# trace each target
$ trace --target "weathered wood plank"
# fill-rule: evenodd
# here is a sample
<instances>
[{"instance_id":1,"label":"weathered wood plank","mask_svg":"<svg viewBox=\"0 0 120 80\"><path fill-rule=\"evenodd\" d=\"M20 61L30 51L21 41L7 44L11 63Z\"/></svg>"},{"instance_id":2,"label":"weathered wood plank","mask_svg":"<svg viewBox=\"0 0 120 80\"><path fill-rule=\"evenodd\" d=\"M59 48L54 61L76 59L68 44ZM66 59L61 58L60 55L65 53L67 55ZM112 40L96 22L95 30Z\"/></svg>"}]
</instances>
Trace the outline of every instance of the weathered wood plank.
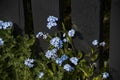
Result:
<instances>
[{"instance_id":1,"label":"weathered wood plank","mask_svg":"<svg viewBox=\"0 0 120 80\"><path fill-rule=\"evenodd\" d=\"M99 40L100 26L100 2L95 0L89 1L91 0L72 0L71 3L72 13L71 11L72 17L71 15L72 19L73 28L79 32L80 34L79 33L80 38L76 39L74 39L74 42L76 42L75 44L77 49L80 49L85 50L89 44L91 44L92 41L96 39Z\"/></svg>"},{"instance_id":2,"label":"weathered wood plank","mask_svg":"<svg viewBox=\"0 0 120 80\"><path fill-rule=\"evenodd\" d=\"M120 40L119 36L120 32L120 21L119 23L120 19L120 0L112 0L111 9L111 18L110 23L111 21L110 28L110 71L113 77L113 80L119 80L120 78L120 61L119 63L120 57L120 46L119 48L120 44Z\"/></svg>"},{"instance_id":3,"label":"weathered wood plank","mask_svg":"<svg viewBox=\"0 0 120 80\"><path fill-rule=\"evenodd\" d=\"M47 20L48 16L54 16L59 17L59 0L32 0L32 4L33 16L34 30L35 34L36 34L40 31L47 33L53 34L57 31L57 27L55 27L50 30L47 28ZM46 40L40 39L40 44L43 50L46 49L48 44L44 41Z\"/></svg>"},{"instance_id":4,"label":"weathered wood plank","mask_svg":"<svg viewBox=\"0 0 120 80\"><path fill-rule=\"evenodd\" d=\"M16 24L15 25L16 27L20 27L23 31L24 29L24 19L23 8L23 4L22 0L10 0L4 1L6 0L0 0L0 19L3 20L7 21L11 21Z\"/></svg>"}]
</instances>

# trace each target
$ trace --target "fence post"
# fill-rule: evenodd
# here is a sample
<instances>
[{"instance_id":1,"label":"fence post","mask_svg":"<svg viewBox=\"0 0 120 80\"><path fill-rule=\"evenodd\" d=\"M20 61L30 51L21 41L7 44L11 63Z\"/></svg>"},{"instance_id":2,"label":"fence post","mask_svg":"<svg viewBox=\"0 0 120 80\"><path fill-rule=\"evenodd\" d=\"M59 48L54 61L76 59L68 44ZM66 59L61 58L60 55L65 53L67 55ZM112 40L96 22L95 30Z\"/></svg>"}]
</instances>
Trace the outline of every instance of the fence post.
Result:
<instances>
[{"instance_id":1,"label":"fence post","mask_svg":"<svg viewBox=\"0 0 120 80\"><path fill-rule=\"evenodd\" d=\"M119 36L120 32L120 27L119 29L120 25L120 21L119 23L120 19L120 1L118 0L112 0L111 9L111 16L110 23L111 21L110 28L110 65L109 63L110 67L110 72L113 74L111 74L113 78L113 80L117 80L120 79L120 64L119 59L120 61L120 46L119 48L120 44L120 40Z\"/></svg>"},{"instance_id":2,"label":"fence post","mask_svg":"<svg viewBox=\"0 0 120 80\"><path fill-rule=\"evenodd\" d=\"M47 33L53 34L57 31L57 27L55 27L50 30L47 28L47 20L48 16L54 16L59 17L59 0L31 0L32 4L33 19L34 26L34 30L35 34L36 34L41 31ZM39 39L40 41L40 45L44 51L45 50L46 50L48 46L47 47L48 43L46 41L41 38Z\"/></svg>"},{"instance_id":3,"label":"fence post","mask_svg":"<svg viewBox=\"0 0 120 80\"><path fill-rule=\"evenodd\" d=\"M90 45L92 41L96 39L99 40L99 35L100 31L99 33L100 29L99 31L100 27L100 20L99 18L100 14L99 10L100 12L100 2L95 0L89 1L91 0L72 0L71 3L72 13L71 11L72 22L73 26L72 26L77 32L78 30L78 35L80 36L76 39L74 39L74 42L76 42L75 45L76 43L76 48L79 49L86 51L86 50L88 47L88 45Z\"/></svg>"}]
</instances>

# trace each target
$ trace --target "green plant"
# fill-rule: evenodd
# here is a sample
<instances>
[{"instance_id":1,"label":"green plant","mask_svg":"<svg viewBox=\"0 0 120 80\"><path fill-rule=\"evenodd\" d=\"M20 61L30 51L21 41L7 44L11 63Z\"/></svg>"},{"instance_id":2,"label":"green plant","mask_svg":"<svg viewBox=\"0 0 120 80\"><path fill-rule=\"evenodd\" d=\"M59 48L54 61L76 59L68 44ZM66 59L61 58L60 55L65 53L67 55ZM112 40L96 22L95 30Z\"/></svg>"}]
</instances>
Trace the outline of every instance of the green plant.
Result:
<instances>
[{"instance_id":1,"label":"green plant","mask_svg":"<svg viewBox=\"0 0 120 80\"><path fill-rule=\"evenodd\" d=\"M107 61L108 63L108 59L103 59L102 63L104 63L98 72L96 68L100 65L99 64L97 61L98 61L100 56L99 55L100 52L98 51L102 48L103 48L101 54L105 55L104 54L105 48L105 42L98 42L98 40L95 40L92 42L93 46L89 46L90 50L90 52L88 53L84 53L84 52L80 50L76 52L73 43L72 38L73 38L75 34L75 29L67 30L62 22L62 30L55 34L56 35L51 35L40 32L35 37L32 35L29 36L25 34L23 36L21 35L14 37L12 33L13 31L12 25L6 25L11 27L4 28L6 24L2 24L3 23L6 23L1 21L2 26L0 30L0 39L1 37L0 44L0 76L0 80L47 80L107 80L109 77L108 69L109 67ZM36 38L40 39L38 38L42 37L50 43L48 48L49 49L43 52L39 52L39 56L38 58L35 52L34 54L34 45ZM59 19L53 16L49 16L48 20L47 18L48 23L47 25L48 29L51 29L52 27L57 25L56 21ZM60 37L58 36L63 35Z\"/></svg>"}]
</instances>

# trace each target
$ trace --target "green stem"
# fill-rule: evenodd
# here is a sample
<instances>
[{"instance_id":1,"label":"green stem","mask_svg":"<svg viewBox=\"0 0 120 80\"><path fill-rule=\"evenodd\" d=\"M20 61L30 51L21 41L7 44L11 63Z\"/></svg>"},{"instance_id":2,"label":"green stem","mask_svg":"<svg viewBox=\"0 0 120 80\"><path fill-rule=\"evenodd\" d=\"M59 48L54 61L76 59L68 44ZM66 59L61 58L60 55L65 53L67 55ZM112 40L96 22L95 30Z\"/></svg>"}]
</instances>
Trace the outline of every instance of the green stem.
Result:
<instances>
[{"instance_id":1,"label":"green stem","mask_svg":"<svg viewBox=\"0 0 120 80\"><path fill-rule=\"evenodd\" d=\"M72 47L72 49L74 52L75 54L76 52L75 47L71 37L69 37L70 43Z\"/></svg>"}]
</instances>

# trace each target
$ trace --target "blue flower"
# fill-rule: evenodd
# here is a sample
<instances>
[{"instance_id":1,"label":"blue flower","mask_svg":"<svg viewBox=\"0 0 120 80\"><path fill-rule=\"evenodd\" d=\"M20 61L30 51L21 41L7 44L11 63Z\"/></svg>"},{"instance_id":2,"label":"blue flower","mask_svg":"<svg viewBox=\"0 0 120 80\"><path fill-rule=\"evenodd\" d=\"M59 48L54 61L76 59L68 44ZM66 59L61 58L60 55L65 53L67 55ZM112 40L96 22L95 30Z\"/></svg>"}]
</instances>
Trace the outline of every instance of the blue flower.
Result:
<instances>
[{"instance_id":1,"label":"blue flower","mask_svg":"<svg viewBox=\"0 0 120 80\"><path fill-rule=\"evenodd\" d=\"M65 64L64 67L65 70L69 72L70 71L74 70L75 69L68 64Z\"/></svg>"},{"instance_id":2,"label":"blue flower","mask_svg":"<svg viewBox=\"0 0 120 80\"><path fill-rule=\"evenodd\" d=\"M64 54L64 56L63 54L61 58L57 58L56 61L56 62L60 67L64 61L68 59L68 56Z\"/></svg>"},{"instance_id":3,"label":"blue flower","mask_svg":"<svg viewBox=\"0 0 120 80\"><path fill-rule=\"evenodd\" d=\"M36 38L38 38L42 36L43 36L43 39L47 39L48 35L48 33L44 34L46 33L40 32L36 35Z\"/></svg>"},{"instance_id":4,"label":"blue flower","mask_svg":"<svg viewBox=\"0 0 120 80\"><path fill-rule=\"evenodd\" d=\"M13 26L13 23L11 21L5 22L4 23L1 19L0 21L0 29L4 29L4 30L10 27L11 26Z\"/></svg>"},{"instance_id":5,"label":"blue flower","mask_svg":"<svg viewBox=\"0 0 120 80\"><path fill-rule=\"evenodd\" d=\"M43 39L47 39L48 35L48 32L47 34L43 34Z\"/></svg>"},{"instance_id":6,"label":"blue flower","mask_svg":"<svg viewBox=\"0 0 120 80\"><path fill-rule=\"evenodd\" d=\"M2 38L0 38L0 46L4 45L4 40L3 42Z\"/></svg>"},{"instance_id":7,"label":"blue flower","mask_svg":"<svg viewBox=\"0 0 120 80\"><path fill-rule=\"evenodd\" d=\"M60 49L58 48L62 48L63 44L62 40L58 37L55 37L50 40L50 44L54 46L54 47Z\"/></svg>"},{"instance_id":8,"label":"blue flower","mask_svg":"<svg viewBox=\"0 0 120 80\"><path fill-rule=\"evenodd\" d=\"M64 61L68 59L68 56L64 54L65 55L62 55L61 59Z\"/></svg>"},{"instance_id":9,"label":"blue flower","mask_svg":"<svg viewBox=\"0 0 120 80\"><path fill-rule=\"evenodd\" d=\"M43 71L42 73L41 71L38 75L39 78L42 78L44 75Z\"/></svg>"},{"instance_id":10,"label":"blue flower","mask_svg":"<svg viewBox=\"0 0 120 80\"><path fill-rule=\"evenodd\" d=\"M57 54L56 56L57 49L51 49L53 50L49 50L47 51L45 56L49 59L52 58L52 59L56 59L57 58Z\"/></svg>"},{"instance_id":11,"label":"blue flower","mask_svg":"<svg viewBox=\"0 0 120 80\"><path fill-rule=\"evenodd\" d=\"M26 65L31 68L32 67L34 66L33 62L34 64L34 59L29 59L29 58L25 60L24 63Z\"/></svg>"},{"instance_id":12,"label":"blue flower","mask_svg":"<svg viewBox=\"0 0 120 80\"><path fill-rule=\"evenodd\" d=\"M78 60L76 57L71 57L70 60L74 65L77 65L78 63L77 64Z\"/></svg>"},{"instance_id":13,"label":"blue flower","mask_svg":"<svg viewBox=\"0 0 120 80\"><path fill-rule=\"evenodd\" d=\"M47 19L48 22L53 22L58 21L58 18L53 16L49 16Z\"/></svg>"},{"instance_id":14,"label":"blue flower","mask_svg":"<svg viewBox=\"0 0 120 80\"><path fill-rule=\"evenodd\" d=\"M94 40L92 43L93 46L94 44L94 46L98 45L99 41L98 43L98 40Z\"/></svg>"},{"instance_id":15,"label":"blue flower","mask_svg":"<svg viewBox=\"0 0 120 80\"><path fill-rule=\"evenodd\" d=\"M47 23L47 28L50 29L54 26L57 26L57 23L55 22L51 22Z\"/></svg>"},{"instance_id":16,"label":"blue flower","mask_svg":"<svg viewBox=\"0 0 120 80\"><path fill-rule=\"evenodd\" d=\"M102 72L102 76L105 80L106 79L109 77L109 73L105 72L103 74Z\"/></svg>"},{"instance_id":17,"label":"blue flower","mask_svg":"<svg viewBox=\"0 0 120 80\"><path fill-rule=\"evenodd\" d=\"M104 47L106 43L104 41L100 43L99 44L99 45Z\"/></svg>"},{"instance_id":18,"label":"blue flower","mask_svg":"<svg viewBox=\"0 0 120 80\"><path fill-rule=\"evenodd\" d=\"M67 39L65 38L64 37L63 42L67 42Z\"/></svg>"},{"instance_id":19,"label":"blue flower","mask_svg":"<svg viewBox=\"0 0 120 80\"><path fill-rule=\"evenodd\" d=\"M66 33L64 33L63 36L64 38L66 35Z\"/></svg>"},{"instance_id":20,"label":"blue flower","mask_svg":"<svg viewBox=\"0 0 120 80\"><path fill-rule=\"evenodd\" d=\"M58 26L57 25L56 21L58 21L58 18L53 16L49 16L47 19L48 23L47 24L47 28L50 29L54 26Z\"/></svg>"},{"instance_id":21,"label":"blue flower","mask_svg":"<svg viewBox=\"0 0 120 80\"><path fill-rule=\"evenodd\" d=\"M43 32L39 32L36 36L36 38L40 38L39 37L43 36Z\"/></svg>"},{"instance_id":22,"label":"blue flower","mask_svg":"<svg viewBox=\"0 0 120 80\"><path fill-rule=\"evenodd\" d=\"M9 21L10 22L4 22L3 21L2 26L4 30L10 27L11 26L13 26L13 23Z\"/></svg>"},{"instance_id":23,"label":"blue flower","mask_svg":"<svg viewBox=\"0 0 120 80\"><path fill-rule=\"evenodd\" d=\"M62 65L63 61L61 58L57 58L56 61L56 62L60 67Z\"/></svg>"},{"instance_id":24,"label":"blue flower","mask_svg":"<svg viewBox=\"0 0 120 80\"><path fill-rule=\"evenodd\" d=\"M68 35L71 37L74 37L75 33L75 31L76 30L72 29L68 31Z\"/></svg>"}]
</instances>

